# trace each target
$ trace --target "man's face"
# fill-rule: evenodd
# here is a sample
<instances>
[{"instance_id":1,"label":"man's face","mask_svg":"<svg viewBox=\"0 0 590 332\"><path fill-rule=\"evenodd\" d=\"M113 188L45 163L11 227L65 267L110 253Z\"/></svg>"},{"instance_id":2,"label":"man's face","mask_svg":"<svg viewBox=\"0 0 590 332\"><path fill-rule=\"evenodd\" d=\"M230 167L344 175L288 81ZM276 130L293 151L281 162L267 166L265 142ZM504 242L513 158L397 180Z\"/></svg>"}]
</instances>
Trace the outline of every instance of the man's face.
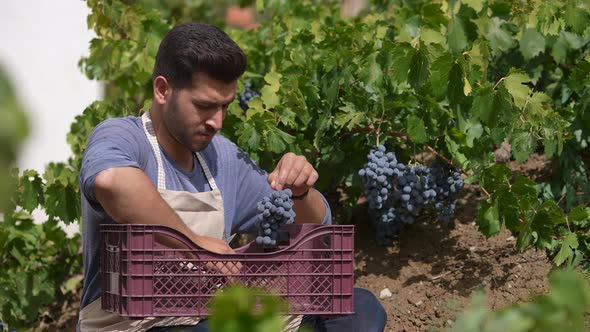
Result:
<instances>
[{"instance_id":1,"label":"man's face","mask_svg":"<svg viewBox=\"0 0 590 332\"><path fill-rule=\"evenodd\" d=\"M234 100L237 82L227 83L213 79L203 73L198 73L193 76L193 83L191 87L175 90L169 102L164 109L164 121L169 132L178 142L193 152L200 151L206 148L214 136L222 127L222 123L227 111L227 107Z\"/></svg>"}]
</instances>

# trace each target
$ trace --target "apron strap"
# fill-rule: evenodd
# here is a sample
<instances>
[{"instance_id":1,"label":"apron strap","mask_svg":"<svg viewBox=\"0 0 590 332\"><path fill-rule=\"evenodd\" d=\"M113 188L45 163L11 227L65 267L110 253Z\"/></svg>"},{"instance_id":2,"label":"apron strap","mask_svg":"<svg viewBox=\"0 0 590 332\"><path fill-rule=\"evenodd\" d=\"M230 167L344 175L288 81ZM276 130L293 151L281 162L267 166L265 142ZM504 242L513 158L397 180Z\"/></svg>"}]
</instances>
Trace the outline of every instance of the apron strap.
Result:
<instances>
[{"instance_id":1,"label":"apron strap","mask_svg":"<svg viewBox=\"0 0 590 332\"><path fill-rule=\"evenodd\" d=\"M212 190L217 190L218 188L214 179L206 162L202 156L199 152L195 153L200 164L204 172L208 182Z\"/></svg>"},{"instance_id":2,"label":"apron strap","mask_svg":"<svg viewBox=\"0 0 590 332\"><path fill-rule=\"evenodd\" d=\"M153 127L149 111L142 115L142 119L144 131L146 135L151 146L157 161L157 190L166 190L166 185L164 169L161 155L154 128Z\"/></svg>"},{"instance_id":3,"label":"apron strap","mask_svg":"<svg viewBox=\"0 0 590 332\"><path fill-rule=\"evenodd\" d=\"M150 110L142 115L142 119L143 127L149 142L155 155L157 162L157 171L158 185L157 183L158 190L165 190L166 188L165 174L161 155L159 146L155 132L152 123L150 115ZM203 170L207 180L212 190L217 190L218 188L210 170L205 160L198 151L195 154L200 165Z\"/></svg>"}]
</instances>

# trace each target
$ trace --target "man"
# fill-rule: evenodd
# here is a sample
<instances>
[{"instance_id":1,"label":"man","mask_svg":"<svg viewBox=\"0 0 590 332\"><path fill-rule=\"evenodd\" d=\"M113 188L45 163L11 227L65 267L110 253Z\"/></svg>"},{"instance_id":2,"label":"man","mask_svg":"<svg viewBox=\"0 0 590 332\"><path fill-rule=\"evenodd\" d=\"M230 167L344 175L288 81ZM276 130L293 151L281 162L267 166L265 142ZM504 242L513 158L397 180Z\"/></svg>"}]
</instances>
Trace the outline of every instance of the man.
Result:
<instances>
[{"instance_id":1,"label":"man","mask_svg":"<svg viewBox=\"0 0 590 332\"><path fill-rule=\"evenodd\" d=\"M331 215L326 199L312 187L318 178L317 172L305 157L289 153L284 155L270 175L261 170L234 144L216 133L220 130L229 104L234 100L237 80L245 70L246 58L240 48L222 31L209 24L189 23L175 27L164 38L157 53L153 76L153 100L150 109L140 117L109 119L98 125L89 137L80 174L82 197L84 267L84 284L78 328L83 331L165 330L172 326L182 326L184 330L207 331L206 321L188 317L158 319L126 320L117 315L102 311L100 303L99 248L100 236L99 225L103 223L132 223L165 225L181 232L202 248L219 253L234 253L225 240L231 233L253 232L257 202L274 190L290 188L294 197L295 222L331 223ZM333 330L383 331L386 314L377 299L368 291L355 289L355 315L328 320L317 317L304 317L304 321L315 328Z\"/></svg>"}]
</instances>

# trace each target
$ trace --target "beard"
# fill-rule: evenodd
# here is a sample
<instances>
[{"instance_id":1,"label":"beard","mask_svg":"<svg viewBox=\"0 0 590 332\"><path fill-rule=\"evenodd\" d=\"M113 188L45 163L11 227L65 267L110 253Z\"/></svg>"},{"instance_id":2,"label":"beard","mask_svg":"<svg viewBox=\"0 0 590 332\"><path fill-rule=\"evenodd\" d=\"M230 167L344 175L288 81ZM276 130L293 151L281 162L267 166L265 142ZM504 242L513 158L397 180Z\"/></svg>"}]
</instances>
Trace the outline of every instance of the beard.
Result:
<instances>
[{"instance_id":1,"label":"beard","mask_svg":"<svg viewBox=\"0 0 590 332\"><path fill-rule=\"evenodd\" d=\"M191 126L182 116L178 103L178 96L173 92L171 103L164 113L164 122L171 136L186 148L193 152L198 152L204 150L209 144L211 140L203 140L205 139L198 140L194 138L200 134L206 134L212 136L217 132L203 124L202 128Z\"/></svg>"}]
</instances>

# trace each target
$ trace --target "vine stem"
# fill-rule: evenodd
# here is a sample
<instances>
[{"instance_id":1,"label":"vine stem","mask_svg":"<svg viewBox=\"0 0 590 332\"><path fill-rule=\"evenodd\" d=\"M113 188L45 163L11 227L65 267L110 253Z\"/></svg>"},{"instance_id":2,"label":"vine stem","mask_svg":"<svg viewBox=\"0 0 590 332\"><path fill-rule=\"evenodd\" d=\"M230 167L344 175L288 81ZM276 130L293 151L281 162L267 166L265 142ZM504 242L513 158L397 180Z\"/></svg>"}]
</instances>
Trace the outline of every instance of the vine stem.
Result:
<instances>
[{"instance_id":1,"label":"vine stem","mask_svg":"<svg viewBox=\"0 0 590 332\"><path fill-rule=\"evenodd\" d=\"M503 81L507 78L506 77L502 77L502 79L501 77L495 85L494 84L493 90L496 90L497 86Z\"/></svg>"},{"instance_id":2,"label":"vine stem","mask_svg":"<svg viewBox=\"0 0 590 332\"><path fill-rule=\"evenodd\" d=\"M376 132L377 138L376 142L378 146L380 142L381 129L380 129L385 113L384 99L382 97L381 99L382 113L380 118L379 121Z\"/></svg>"}]
</instances>

